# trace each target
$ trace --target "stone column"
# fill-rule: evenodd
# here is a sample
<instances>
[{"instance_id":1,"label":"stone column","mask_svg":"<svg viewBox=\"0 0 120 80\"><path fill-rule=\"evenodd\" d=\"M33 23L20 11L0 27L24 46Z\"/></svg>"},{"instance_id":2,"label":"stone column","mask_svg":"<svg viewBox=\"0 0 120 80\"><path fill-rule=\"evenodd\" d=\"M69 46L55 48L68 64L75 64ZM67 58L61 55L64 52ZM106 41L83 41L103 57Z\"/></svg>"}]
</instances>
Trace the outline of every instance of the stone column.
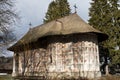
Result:
<instances>
[{"instance_id":1,"label":"stone column","mask_svg":"<svg viewBox=\"0 0 120 80\"><path fill-rule=\"evenodd\" d=\"M12 76L15 77L16 77L18 72L17 71L17 59L16 61L17 57L16 53L14 53L13 60L13 69Z\"/></svg>"}]
</instances>

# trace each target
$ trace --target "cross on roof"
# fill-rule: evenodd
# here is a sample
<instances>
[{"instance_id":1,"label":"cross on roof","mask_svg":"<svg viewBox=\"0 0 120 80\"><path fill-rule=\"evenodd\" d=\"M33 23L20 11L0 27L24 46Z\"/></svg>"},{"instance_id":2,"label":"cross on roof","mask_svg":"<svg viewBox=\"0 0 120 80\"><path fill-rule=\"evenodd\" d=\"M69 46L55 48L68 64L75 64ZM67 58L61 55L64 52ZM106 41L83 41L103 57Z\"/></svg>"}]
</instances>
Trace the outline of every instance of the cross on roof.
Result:
<instances>
[{"instance_id":1,"label":"cross on roof","mask_svg":"<svg viewBox=\"0 0 120 80\"><path fill-rule=\"evenodd\" d=\"M75 3L74 7L75 9L75 13L77 13L77 7Z\"/></svg>"},{"instance_id":2,"label":"cross on roof","mask_svg":"<svg viewBox=\"0 0 120 80\"><path fill-rule=\"evenodd\" d=\"M29 25L31 28L32 25L30 21Z\"/></svg>"}]
</instances>

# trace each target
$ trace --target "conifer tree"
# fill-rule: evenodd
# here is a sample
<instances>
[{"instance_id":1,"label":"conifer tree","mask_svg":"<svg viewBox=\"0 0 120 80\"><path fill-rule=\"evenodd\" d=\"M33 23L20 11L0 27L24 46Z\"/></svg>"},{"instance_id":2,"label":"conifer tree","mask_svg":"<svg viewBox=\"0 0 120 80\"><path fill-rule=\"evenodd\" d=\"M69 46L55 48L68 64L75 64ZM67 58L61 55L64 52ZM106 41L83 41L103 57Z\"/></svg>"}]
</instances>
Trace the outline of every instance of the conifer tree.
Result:
<instances>
[{"instance_id":1,"label":"conifer tree","mask_svg":"<svg viewBox=\"0 0 120 80\"><path fill-rule=\"evenodd\" d=\"M44 22L45 23L46 23L53 20L66 16L70 14L69 2L68 4L67 0L54 0L56 1L52 1L49 5L48 10L45 17Z\"/></svg>"},{"instance_id":2,"label":"conifer tree","mask_svg":"<svg viewBox=\"0 0 120 80\"><path fill-rule=\"evenodd\" d=\"M118 0L92 0L91 6L89 14L90 18L89 20L89 24L105 33L109 35L109 36L108 40L105 41L99 44L100 46L100 55L102 54L104 57L105 61L105 65L108 65L108 59L112 61L109 63L114 64L120 63L120 53L119 55L120 49L119 50L120 46L120 34L119 36L120 30L120 24L119 19L120 21L120 15L119 17L120 11L118 9Z\"/></svg>"},{"instance_id":3,"label":"conifer tree","mask_svg":"<svg viewBox=\"0 0 120 80\"><path fill-rule=\"evenodd\" d=\"M59 8L59 13L60 15L58 16L63 17L69 15L70 13L69 2L68 4L67 0L56 0L57 4L58 2Z\"/></svg>"}]
</instances>

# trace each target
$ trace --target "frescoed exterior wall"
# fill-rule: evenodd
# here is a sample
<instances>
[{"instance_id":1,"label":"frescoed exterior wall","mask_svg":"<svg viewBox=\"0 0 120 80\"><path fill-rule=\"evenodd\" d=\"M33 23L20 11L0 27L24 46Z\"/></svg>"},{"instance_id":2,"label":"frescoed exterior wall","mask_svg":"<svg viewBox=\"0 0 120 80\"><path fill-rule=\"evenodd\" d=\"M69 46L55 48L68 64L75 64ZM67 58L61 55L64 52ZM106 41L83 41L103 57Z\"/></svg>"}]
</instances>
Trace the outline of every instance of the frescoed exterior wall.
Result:
<instances>
[{"instance_id":1,"label":"frescoed exterior wall","mask_svg":"<svg viewBox=\"0 0 120 80\"><path fill-rule=\"evenodd\" d=\"M88 34L77 34L62 36L52 36L48 37L47 41L47 45L46 48L41 48L30 50L29 49L23 52L22 52L15 54L15 58L16 64L14 61L14 65L13 74L14 76L23 76L21 75L28 76L53 76L51 77L60 76L66 76L82 77L86 77L91 78L98 77L100 76L99 59L99 55L98 44L97 35L90 33L86 33ZM16 75L14 75L15 73Z\"/></svg>"}]
</instances>

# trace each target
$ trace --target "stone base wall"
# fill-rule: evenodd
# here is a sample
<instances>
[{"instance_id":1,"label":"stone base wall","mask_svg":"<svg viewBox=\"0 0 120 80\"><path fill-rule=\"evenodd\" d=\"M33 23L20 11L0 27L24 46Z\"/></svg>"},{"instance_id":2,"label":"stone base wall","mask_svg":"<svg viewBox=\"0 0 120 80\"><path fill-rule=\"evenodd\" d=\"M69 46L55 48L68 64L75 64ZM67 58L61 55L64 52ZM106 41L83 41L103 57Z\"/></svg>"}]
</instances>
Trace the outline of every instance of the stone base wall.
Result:
<instances>
[{"instance_id":1,"label":"stone base wall","mask_svg":"<svg viewBox=\"0 0 120 80\"><path fill-rule=\"evenodd\" d=\"M51 78L76 78L77 79L81 77L82 78L89 78L90 79L97 78L101 77L101 72L99 71L94 72L90 71L86 71L88 72L66 72L56 73L52 72L54 73L48 73L48 75L47 76Z\"/></svg>"}]
</instances>

